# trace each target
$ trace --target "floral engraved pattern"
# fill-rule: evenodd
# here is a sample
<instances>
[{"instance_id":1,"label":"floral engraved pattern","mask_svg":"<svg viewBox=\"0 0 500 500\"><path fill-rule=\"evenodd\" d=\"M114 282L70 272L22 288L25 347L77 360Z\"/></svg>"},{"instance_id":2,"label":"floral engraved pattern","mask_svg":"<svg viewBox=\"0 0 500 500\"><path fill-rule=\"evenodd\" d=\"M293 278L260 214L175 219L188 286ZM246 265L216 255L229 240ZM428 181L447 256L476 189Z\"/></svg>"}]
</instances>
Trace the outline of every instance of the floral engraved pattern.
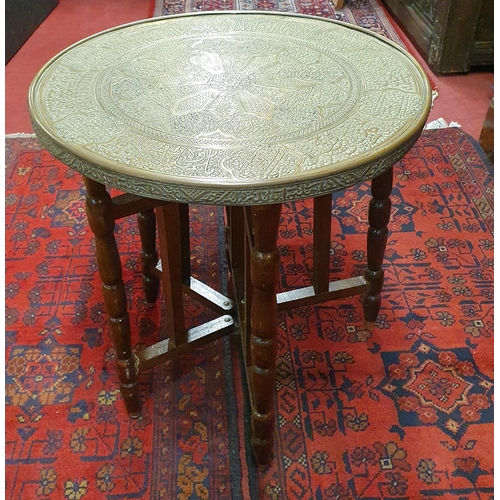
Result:
<instances>
[{"instance_id":1,"label":"floral engraved pattern","mask_svg":"<svg viewBox=\"0 0 500 500\"><path fill-rule=\"evenodd\" d=\"M169 68L165 64L164 41L152 47L151 63L158 71L154 74L142 71L145 62L133 52L128 54L106 75L112 86L111 95L106 96L110 110L128 116L138 128L148 127L198 144L204 135L222 143L233 144L233 139L243 143L250 137L267 137L269 141L275 141L283 134L289 135L317 128L342 108L342 113L354 99L349 75L339 62L301 44L284 47L280 36L263 39L243 35L228 45L226 37L206 39L190 51L184 50L169 56ZM165 104L155 107L148 106L153 98ZM186 46L194 43L187 37Z\"/></svg>"},{"instance_id":2,"label":"floral engraved pattern","mask_svg":"<svg viewBox=\"0 0 500 500\"><path fill-rule=\"evenodd\" d=\"M157 20L114 30L86 41L70 49L49 65L32 87L34 130L50 152L74 169L94 179L117 188L164 199L233 204L251 204L250 193L254 191L262 204L317 195L373 177L400 159L415 140L429 106L429 85L414 62L401 50L367 34L330 21L285 15L221 13L212 15ZM78 206L67 217L78 218ZM290 184L284 192L283 179ZM245 192L249 181L253 188Z\"/></svg>"}]
</instances>

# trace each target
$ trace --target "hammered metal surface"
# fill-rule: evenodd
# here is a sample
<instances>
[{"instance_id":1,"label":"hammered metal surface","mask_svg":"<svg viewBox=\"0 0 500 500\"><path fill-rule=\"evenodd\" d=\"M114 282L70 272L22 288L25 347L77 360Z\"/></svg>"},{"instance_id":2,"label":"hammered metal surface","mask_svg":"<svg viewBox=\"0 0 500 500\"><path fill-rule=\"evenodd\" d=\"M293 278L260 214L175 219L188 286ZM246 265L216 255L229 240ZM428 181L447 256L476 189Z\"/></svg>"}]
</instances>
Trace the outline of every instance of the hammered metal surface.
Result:
<instances>
[{"instance_id":1,"label":"hammered metal surface","mask_svg":"<svg viewBox=\"0 0 500 500\"><path fill-rule=\"evenodd\" d=\"M57 56L37 75L30 90L30 110L34 127L42 143L57 157L76 170L100 182L138 194L175 201L232 204L268 203L317 195L342 188L381 173L404 154L418 136L429 110L430 92L427 80L419 66L403 51L391 43L358 28L317 18L269 13L208 13L149 20L101 33L74 46Z\"/></svg>"}]
</instances>

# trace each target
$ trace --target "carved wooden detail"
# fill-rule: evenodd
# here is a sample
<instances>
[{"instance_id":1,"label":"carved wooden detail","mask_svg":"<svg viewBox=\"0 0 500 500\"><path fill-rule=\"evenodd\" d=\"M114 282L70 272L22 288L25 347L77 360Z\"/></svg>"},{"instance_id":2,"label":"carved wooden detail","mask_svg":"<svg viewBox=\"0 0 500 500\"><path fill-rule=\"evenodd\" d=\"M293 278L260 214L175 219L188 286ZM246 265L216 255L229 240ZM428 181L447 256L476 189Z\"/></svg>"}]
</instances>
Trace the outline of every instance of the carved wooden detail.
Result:
<instances>
[{"instance_id":1,"label":"carved wooden detail","mask_svg":"<svg viewBox=\"0 0 500 500\"><path fill-rule=\"evenodd\" d=\"M367 241L367 266L364 277L370 284L369 290L364 294L363 301L365 320L370 327L376 321L381 305L381 293L383 284L384 274L382 267L383 260L388 234L388 230L387 226L390 216L391 202L389 197L392 189L393 173L392 168L380 176L372 179L372 199L369 206L369 227Z\"/></svg>"},{"instance_id":2,"label":"carved wooden detail","mask_svg":"<svg viewBox=\"0 0 500 500\"><path fill-rule=\"evenodd\" d=\"M113 215L112 202L105 186L87 178L84 178L87 191L86 206L89 225L95 236L96 252L99 273L102 281L102 288L105 306L108 317L108 321L115 349L117 371L120 383L120 388L129 414L133 417L139 416L140 410L137 375L138 374L137 359L132 351L130 325L125 288L122 278L122 271L120 258L114 235L115 221Z\"/></svg>"},{"instance_id":3,"label":"carved wooden detail","mask_svg":"<svg viewBox=\"0 0 500 500\"><path fill-rule=\"evenodd\" d=\"M253 289L251 316L251 326L250 349L251 354L250 383L252 403L252 445L259 468L266 468L271 458L273 449L273 436L275 424L274 396L275 392L276 362L277 308L276 292L279 279L279 269L280 255L277 246L278 229L281 212L281 204L265 206L256 206L251 208L254 243L250 258L250 272Z\"/></svg>"},{"instance_id":4,"label":"carved wooden detail","mask_svg":"<svg viewBox=\"0 0 500 500\"><path fill-rule=\"evenodd\" d=\"M493 65L494 45L493 0L383 0L399 24L412 40L416 46L426 57L427 62L433 71L437 73L467 72L472 66L487 65Z\"/></svg>"}]
</instances>

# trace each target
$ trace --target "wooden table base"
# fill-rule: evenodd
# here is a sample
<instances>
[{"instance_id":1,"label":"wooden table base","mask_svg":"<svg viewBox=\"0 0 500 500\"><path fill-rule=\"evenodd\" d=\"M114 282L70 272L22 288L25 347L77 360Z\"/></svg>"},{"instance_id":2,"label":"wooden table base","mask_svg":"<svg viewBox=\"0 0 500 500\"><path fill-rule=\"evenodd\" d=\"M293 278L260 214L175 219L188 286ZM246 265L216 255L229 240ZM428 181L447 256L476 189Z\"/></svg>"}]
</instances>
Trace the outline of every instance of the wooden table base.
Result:
<instances>
[{"instance_id":1,"label":"wooden table base","mask_svg":"<svg viewBox=\"0 0 500 500\"><path fill-rule=\"evenodd\" d=\"M282 204L227 208L227 246L236 303L191 276L190 259L188 205L157 201L126 195L112 199L104 186L89 179L85 179L87 190L87 212L90 226L95 235L98 267L103 285L104 300L116 353L116 363L121 392L130 416L137 417L140 412L137 378L139 372L153 367L223 335L233 332L237 321L241 335L251 398L252 445L259 469L267 468L272 458L275 421L276 336L278 311L362 294L364 315L368 326L373 325L380 309L383 274L382 265L387 239L393 168L372 180L372 198L369 208L369 228L367 240L367 266L364 276L329 282L331 225L331 194L314 199L313 285L296 290L278 293L280 255L277 244ZM145 293L149 302L154 303L161 280L165 297L166 319L169 338L144 349L136 354L132 352L130 328L119 255L113 232L115 219L137 212L143 250L141 256ZM217 319L188 330L185 326L183 299L185 292L220 315ZM161 263L156 250L156 229L154 207L157 215Z\"/></svg>"},{"instance_id":2,"label":"wooden table base","mask_svg":"<svg viewBox=\"0 0 500 500\"><path fill-rule=\"evenodd\" d=\"M116 367L122 396L129 414L133 419L140 415L140 404L138 386L138 374L216 338L234 331L234 303L228 298L190 276L189 257L189 231L188 206L126 194L111 198L105 186L88 178L84 178L87 191L86 206L89 225L95 236L98 269L102 283L104 302L116 355ZM141 259L144 290L149 303L156 302L160 280L162 282L165 298L166 319L169 338L134 353L132 347L130 324L120 258L114 235L115 220L137 213L142 248ZM215 320L188 330L185 326L183 299L184 292L190 295L220 315ZM158 232L163 263L159 262L156 247L156 226L155 207L158 217Z\"/></svg>"},{"instance_id":3,"label":"wooden table base","mask_svg":"<svg viewBox=\"0 0 500 500\"><path fill-rule=\"evenodd\" d=\"M276 294L279 277L279 253L276 245L278 234L281 205L273 205L247 208L230 206L227 210L228 220L228 253L238 309L239 322L252 406L252 444L258 467L263 470L267 468L272 458L275 417L274 412L277 312L295 307L315 304L363 293L364 316L367 326L371 328L378 315L383 281L382 263L387 239L387 225L390 214L390 199L393 168L372 180L372 199L369 210L369 229L367 241L368 266L363 276L330 282L329 277L331 226L331 194L314 199L313 282L311 286Z\"/></svg>"},{"instance_id":4,"label":"wooden table base","mask_svg":"<svg viewBox=\"0 0 500 500\"><path fill-rule=\"evenodd\" d=\"M232 300L191 276L190 259L189 224L188 205L182 204L170 203L157 208L158 226L158 236L162 260L151 270L152 274L160 279L163 285L167 331L169 338L144 349L137 354L140 371L149 369L177 356L234 331L235 327L235 306ZM187 329L184 311L184 294L188 295L220 316L202 325Z\"/></svg>"}]
</instances>

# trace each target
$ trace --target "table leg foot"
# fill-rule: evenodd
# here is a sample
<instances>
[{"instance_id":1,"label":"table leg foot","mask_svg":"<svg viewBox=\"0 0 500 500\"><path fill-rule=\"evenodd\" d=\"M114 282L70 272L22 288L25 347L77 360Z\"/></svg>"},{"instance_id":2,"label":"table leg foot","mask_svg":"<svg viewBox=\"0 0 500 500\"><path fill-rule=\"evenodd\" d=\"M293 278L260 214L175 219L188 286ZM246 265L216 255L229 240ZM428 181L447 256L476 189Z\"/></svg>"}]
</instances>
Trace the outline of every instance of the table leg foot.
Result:
<instances>
[{"instance_id":1,"label":"table leg foot","mask_svg":"<svg viewBox=\"0 0 500 500\"><path fill-rule=\"evenodd\" d=\"M274 442L262 441L252 437L251 441L255 456L258 469L261 471L265 471L269 468L272 457L274 446Z\"/></svg>"},{"instance_id":2,"label":"table leg foot","mask_svg":"<svg viewBox=\"0 0 500 500\"><path fill-rule=\"evenodd\" d=\"M365 321L365 329L369 331L370 331L374 330L375 326L375 322L367 321Z\"/></svg>"},{"instance_id":3,"label":"table leg foot","mask_svg":"<svg viewBox=\"0 0 500 500\"><path fill-rule=\"evenodd\" d=\"M273 410L264 415L257 413L254 408L252 412L252 435L251 442L257 465L260 470L266 470L269 466L273 456L274 446L275 415ZM273 383L273 391L275 390Z\"/></svg>"},{"instance_id":4,"label":"table leg foot","mask_svg":"<svg viewBox=\"0 0 500 500\"><path fill-rule=\"evenodd\" d=\"M142 278L143 286L147 300L151 305L155 304L158 296L159 288L159 278L153 274L151 270L158 262L158 254L156 248L156 218L154 209L137 214L137 218L142 245L141 260L141 264L143 277Z\"/></svg>"},{"instance_id":5,"label":"table leg foot","mask_svg":"<svg viewBox=\"0 0 500 500\"><path fill-rule=\"evenodd\" d=\"M138 390L138 383L132 384L120 384L120 391L122 395L125 405L127 412L131 418L139 418L141 414L140 402Z\"/></svg>"},{"instance_id":6,"label":"table leg foot","mask_svg":"<svg viewBox=\"0 0 500 500\"><path fill-rule=\"evenodd\" d=\"M105 307L108 317L108 321L115 349L117 374L120 382L120 388L128 413L136 418L140 412L140 405L138 385L138 366L137 359L132 350L130 324L128 312L125 288L122 278L122 270L120 258L114 235L114 228L115 224L111 199L104 185L96 182L88 178L84 178L87 191L86 206L89 225L95 236L97 263L99 272L102 282L102 288Z\"/></svg>"},{"instance_id":7,"label":"table leg foot","mask_svg":"<svg viewBox=\"0 0 500 500\"><path fill-rule=\"evenodd\" d=\"M279 268L280 256L277 246L277 238L282 204L257 206L251 208L254 243L250 258L250 275L252 286L250 353L251 362L250 371L250 384L252 403L252 445L259 468L265 468L271 461L274 439L275 418L274 401L275 394L276 364L277 308L276 293L279 277Z\"/></svg>"},{"instance_id":8,"label":"table leg foot","mask_svg":"<svg viewBox=\"0 0 500 500\"><path fill-rule=\"evenodd\" d=\"M391 202L389 197L392 191L393 169L391 168L372 180L372 184L371 188L373 197L370 203L369 210L369 227L367 239L367 259L368 261L364 276L370 285L370 289L363 295L363 306L365 321L369 324L376 321L381 305L381 293L383 285L384 273L382 266L388 234L388 230L387 225L389 221L391 208Z\"/></svg>"}]
</instances>

